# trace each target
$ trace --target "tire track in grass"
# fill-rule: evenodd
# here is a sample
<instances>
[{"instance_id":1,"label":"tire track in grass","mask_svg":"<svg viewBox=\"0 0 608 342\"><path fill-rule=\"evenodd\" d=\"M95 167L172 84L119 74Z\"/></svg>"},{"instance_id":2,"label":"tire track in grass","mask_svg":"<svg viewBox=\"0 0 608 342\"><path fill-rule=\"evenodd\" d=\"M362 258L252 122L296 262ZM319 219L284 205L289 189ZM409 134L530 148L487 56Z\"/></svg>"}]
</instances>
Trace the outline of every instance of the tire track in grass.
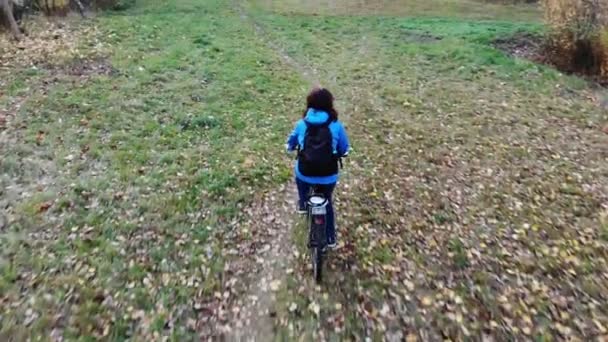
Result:
<instances>
[{"instance_id":1,"label":"tire track in grass","mask_svg":"<svg viewBox=\"0 0 608 342\"><path fill-rule=\"evenodd\" d=\"M228 340L235 341L271 341L274 335L274 322L273 324L275 294L284 283L284 275L290 272L289 267L293 253L291 238L291 230L295 223L293 212L294 208L293 204L296 195L295 186L290 182L282 186L274 193L269 193L259 196L244 213L247 218L229 238L238 243L228 251L231 260L226 265L226 269L233 272L234 278L230 281L239 288L241 295L228 305L228 326L221 327Z\"/></svg>"},{"instance_id":2,"label":"tire track in grass","mask_svg":"<svg viewBox=\"0 0 608 342\"><path fill-rule=\"evenodd\" d=\"M276 294L286 283L285 276L294 271L290 267L292 258L297 249L292 240L292 230L296 222L294 212L297 195L295 184L289 181L274 192L260 195L244 213L246 221L227 238L237 243L229 251L231 261L226 264L226 269L232 271L235 277L229 281L239 288L241 295L232 302L227 305L227 325L218 327L230 341L270 341L274 339L275 333L274 323ZM311 86L319 84L316 70L295 61L279 46L265 38L264 29L250 17L240 2L234 1L233 7L243 20L250 23L253 27L257 38L278 55L283 63L296 71Z\"/></svg>"},{"instance_id":3,"label":"tire track in grass","mask_svg":"<svg viewBox=\"0 0 608 342\"><path fill-rule=\"evenodd\" d=\"M228 326L220 327L230 341L269 341L276 337L275 322L277 294L286 287L287 279L293 271L292 267L294 256L299 256L298 247L293 239L293 231L296 221L294 212L297 195L295 184L290 182L281 187L277 192L260 196L246 212L247 222L230 238L237 240L247 237L244 243L237 246L229 253L235 258L226 266L235 271L236 279L231 282L240 282L242 296L230 304ZM250 23L254 30L257 38L278 55L283 63L293 69L308 83L310 87L320 85L317 70L292 58L280 45L268 38L265 28L249 15L241 2L233 1L233 7L243 20ZM328 82L334 88L338 87L334 79ZM353 98L357 94L351 94Z\"/></svg>"},{"instance_id":4,"label":"tire track in grass","mask_svg":"<svg viewBox=\"0 0 608 342\"><path fill-rule=\"evenodd\" d=\"M234 271L237 278L231 282L240 282L242 295L230 304L228 325L222 328L229 340L240 341L268 341L277 337L275 316L278 302L277 294L286 288L290 277L304 282L300 284L310 289L316 288L312 278L297 279L296 275L289 276L301 266L293 263L300 263L298 250L302 241L294 241L294 227L296 223L294 208L297 196L295 184L289 182L281 187L276 193L261 196L245 214L247 220L231 239L239 240L248 235L246 242L230 252L235 259L227 266ZM235 10L243 20L250 23L254 30L258 39L277 54L283 63L295 71L309 83L309 87L320 85L318 70L291 57L280 44L270 38L266 28L249 15L241 2L236 0L232 3ZM374 108L385 106L381 99L361 99L357 86L340 90L338 96L344 99L340 104L344 114L341 119L347 125L349 121L350 112L359 110L356 102L363 102L367 107ZM364 53L370 48L368 38L363 35L358 45L360 53ZM327 86L333 89L340 89L337 80L337 74L328 75ZM348 173L342 176L341 183L350 184ZM327 279L330 283L338 285L342 281Z\"/></svg>"}]
</instances>

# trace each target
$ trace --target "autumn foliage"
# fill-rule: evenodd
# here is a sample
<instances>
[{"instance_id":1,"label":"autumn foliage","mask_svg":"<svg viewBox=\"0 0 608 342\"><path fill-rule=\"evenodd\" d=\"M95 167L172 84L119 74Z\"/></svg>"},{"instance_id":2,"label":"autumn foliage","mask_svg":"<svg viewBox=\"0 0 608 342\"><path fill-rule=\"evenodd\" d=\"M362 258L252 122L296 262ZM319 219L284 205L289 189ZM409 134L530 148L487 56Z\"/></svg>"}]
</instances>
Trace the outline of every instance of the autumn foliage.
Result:
<instances>
[{"instance_id":1,"label":"autumn foliage","mask_svg":"<svg viewBox=\"0 0 608 342\"><path fill-rule=\"evenodd\" d=\"M36 2L38 7L45 13L49 15L65 15L69 11L70 5L69 0L37 0Z\"/></svg>"},{"instance_id":2,"label":"autumn foliage","mask_svg":"<svg viewBox=\"0 0 608 342\"><path fill-rule=\"evenodd\" d=\"M550 27L550 32L548 42L548 58L560 68L568 71L579 72L600 77L603 80L608 81L608 1L602 0L543 0L543 4L546 20Z\"/></svg>"}]
</instances>

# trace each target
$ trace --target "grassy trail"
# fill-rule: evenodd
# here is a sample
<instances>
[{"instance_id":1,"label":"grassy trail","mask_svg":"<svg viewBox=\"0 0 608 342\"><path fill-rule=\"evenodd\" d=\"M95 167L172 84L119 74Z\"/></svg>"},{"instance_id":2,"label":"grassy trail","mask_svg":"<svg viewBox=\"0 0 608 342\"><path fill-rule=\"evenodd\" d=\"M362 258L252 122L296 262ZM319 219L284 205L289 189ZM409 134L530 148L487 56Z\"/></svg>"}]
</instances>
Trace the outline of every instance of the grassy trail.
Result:
<instances>
[{"instance_id":1,"label":"grassy trail","mask_svg":"<svg viewBox=\"0 0 608 342\"><path fill-rule=\"evenodd\" d=\"M120 340L194 340L210 338L277 340L373 340L502 339L601 338L607 334L608 266L608 137L599 129L608 119L594 101L599 90L581 80L523 60L513 59L492 47L493 38L541 30L535 8L481 4L464 1L298 1L143 1L125 13L101 16L91 25L71 23L69 28L82 33L74 43L60 30L59 47L42 60L18 60L19 51L0 47L1 54L13 56L0 71L0 115L9 119L0 129L0 208L0 339L24 340L29 337ZM328 263L327 280L318 288L312 281L306 257L304 226L292 212L291 160L280 149L299 113L309 86L317 82L332 89L354 147L336 193L340 247Z\"/></svg>"}]
</instances>

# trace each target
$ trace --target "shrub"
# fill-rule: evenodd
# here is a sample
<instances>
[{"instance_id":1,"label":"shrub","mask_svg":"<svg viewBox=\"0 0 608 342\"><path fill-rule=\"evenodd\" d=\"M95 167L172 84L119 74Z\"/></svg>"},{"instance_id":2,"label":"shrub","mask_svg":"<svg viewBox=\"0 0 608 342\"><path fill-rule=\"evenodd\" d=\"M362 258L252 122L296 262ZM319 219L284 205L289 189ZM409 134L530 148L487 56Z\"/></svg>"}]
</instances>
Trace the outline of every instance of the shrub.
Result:
<instances>
[{"instance_id":1,"label":"shrub","mask_svg":"<svg viewBox=\"0 0 608 342\"><path fill-rule=\"evenodd\" d=\"M550 28L547 44L549 61L564 70L572 72L579 72L600 77L603 81L608 81L608 1L604 0L542 0L545 13L545 18Z\"/></svg>"}]
</instances>

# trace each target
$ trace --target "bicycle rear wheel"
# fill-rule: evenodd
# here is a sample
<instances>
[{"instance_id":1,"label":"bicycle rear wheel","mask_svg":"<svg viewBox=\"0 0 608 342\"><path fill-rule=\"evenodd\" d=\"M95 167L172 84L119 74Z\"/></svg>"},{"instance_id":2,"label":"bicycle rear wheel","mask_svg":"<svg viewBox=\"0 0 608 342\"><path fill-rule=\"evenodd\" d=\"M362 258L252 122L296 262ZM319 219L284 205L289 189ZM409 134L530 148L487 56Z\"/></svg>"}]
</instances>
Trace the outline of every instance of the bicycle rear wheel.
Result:
<instances>
[{"instance_id":1,"label":"bicycle rear wheel","mask_svg":"<svg viewBox=\"0 0 608 342\"><path fill-rule=\"evenodd\" d=\"M323 254L322 248L320 247L315 247L311 248L311 258L313 270L313 274L314 278L317 283L320 283L322 279Z\"/></svg>"}]
</instances>

